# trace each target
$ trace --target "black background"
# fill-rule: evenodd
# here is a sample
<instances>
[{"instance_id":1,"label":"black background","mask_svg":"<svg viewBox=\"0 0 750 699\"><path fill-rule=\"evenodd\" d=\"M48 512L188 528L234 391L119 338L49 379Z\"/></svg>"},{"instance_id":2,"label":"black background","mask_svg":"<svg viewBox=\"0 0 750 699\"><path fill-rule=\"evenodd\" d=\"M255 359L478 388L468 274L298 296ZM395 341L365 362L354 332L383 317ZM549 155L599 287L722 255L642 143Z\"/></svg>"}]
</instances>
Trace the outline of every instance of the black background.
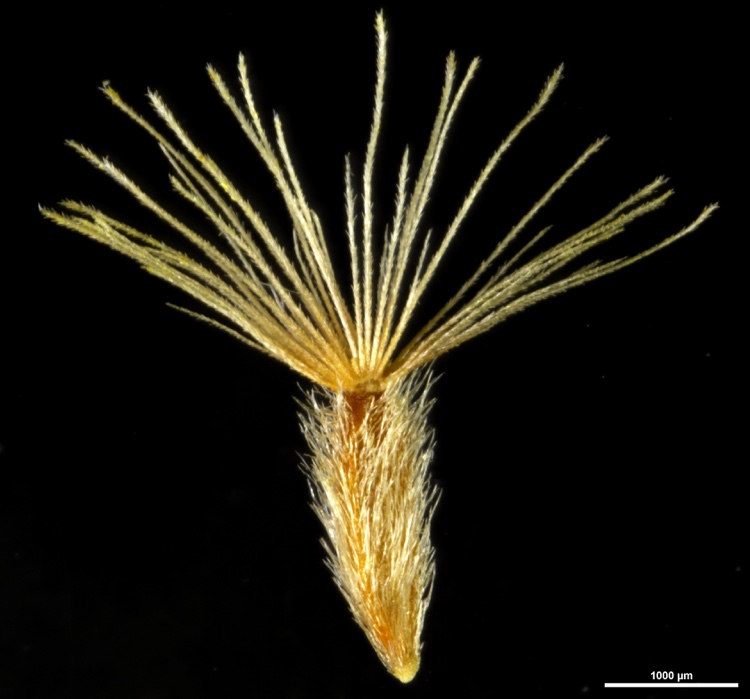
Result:
<instances>
[{"instance_id":1,"label":"black background","mask_svg":"<svg viewBox=\"0 0 750 699\"><path fill-rule=\"evenodd\" d=\"M747 630L739 599L743 578L741 463L746 463L745 223L740 221L748 152L739 101L742 84L739 20L716 6L677 14L638 4L586 12L574 5L550 10L460 3L448 13L431 4L360 3L345 8L326 2L299 10L284 4L219 3L196 11L155 3L145 11L119 7L39 12L17 26L25 51L6 61L6 217L1 241L3 382L0 407L0 697L151 699L178 697L584 696L603 693L603 682L650 681L652 671L690 672L697 681L740 681L739 634ZM687 224L708 202L721 201L719 213L691 237L633 268L525 312L437 362L435 478L444 492L432 527L439 571L425 629L422 670L407 688L388 676L354 624L322 561L321 535L298 464L306 447L297 426L295 401L309 386L283 366L165 306L196 304L108 250L40 219L35 206L73 197L169 238L128 196L61 145L71 137L108 156L204 231L208 229L168 191L167 167L154 144L95 90L105 79L146 114L145 87L160 90L183 124L246 191L281 238L290 229L272 182L207 81L203 67L209 59L231 81L239 49L247 54L261 114L279 110L303 184L343 265L343 153L360 165L368 134L374 77L374 13L384 5L390 34L389 83L376 193L384 225L391 214L397 165L405 142L417 158L426 145L441 86L445 54L454 48L464 69L477 53L484 62L459 112L426 221L439 235L489 154L526 110L557 63L566 62L566 78L548 109L519 140L479 199L422 312L434 310L570 162L598 135L613 139L540 216L538 226L556 223L553 236L573 233L659 174L669 175L677 193L667 207L636 225L601 255L632 253Z\"/></svg>"}]
</instances>

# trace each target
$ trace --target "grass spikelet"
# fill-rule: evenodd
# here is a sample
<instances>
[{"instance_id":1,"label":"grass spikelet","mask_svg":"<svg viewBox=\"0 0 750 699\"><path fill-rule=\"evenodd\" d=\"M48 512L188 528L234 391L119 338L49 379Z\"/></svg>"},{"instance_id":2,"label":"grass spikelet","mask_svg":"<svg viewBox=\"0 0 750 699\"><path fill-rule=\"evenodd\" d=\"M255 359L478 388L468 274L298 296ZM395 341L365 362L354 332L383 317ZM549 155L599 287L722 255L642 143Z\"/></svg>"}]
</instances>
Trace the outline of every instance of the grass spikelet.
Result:
<instances>
[{"instance_id":1,"label":"grass spikelet","mask_svg":"<svg viewBox=\"0 0 750 699\"><path fill-rule=\"evenodd\" d=\"M528 112L494 149L445 229L425 232L422 221L453 119L479 65L475 58L461 76L453 53L447 57L442 91L427 147L415 171L410 151L405 149L397 177L395 210L384 232L374 230L373 180L384 102L387 36L382 12L376 16L376 83L371 125L362 172L356 174L347 156L345 163L345 235L350 259L347 277L334 269L323 224L303 193L278 115L268 125L256 108L246 62L240 55L237 96L212 66L207 69L214 87L275 182L289 215L293 238L285 245L264 221L258 209L227 176L210 154L198 147L157 93L148 93L158 126L140 115L107 83L103 95L159 145L170 167L172 188L214 226L219 243L187 226L108 159L73 141L68 144L94 167L105 173L184 239L191 255L85 204L64 200L58 210L41 208L43 216L132 258L150 273L167 281L207 308L207 314L181 309L276 359L316 384L300 415L309 450L307 465L315 510L326 529L328 564L354 615L388 670L401 681L411 681L419 666L422 628L434 577L434 556L428 529L437 494L428 474L434 436L428 423L430 376L428 366L438 357L537 302L623 268L671 244L700 226L717 207L711 204L675 234L631 257L577 264L580 257L622 233L630 223L662 206L673 193L659 177L565 240L543 247L547 227L528 234L533 220L571 177L603 147L606 139L596 140L563 171L520 220L501 236L489 255L422 328L409 337L415 311L454 244L469 211L507 150L543 110L562 79L562 66L552 73Z\"/></svg>"}]
</instances>

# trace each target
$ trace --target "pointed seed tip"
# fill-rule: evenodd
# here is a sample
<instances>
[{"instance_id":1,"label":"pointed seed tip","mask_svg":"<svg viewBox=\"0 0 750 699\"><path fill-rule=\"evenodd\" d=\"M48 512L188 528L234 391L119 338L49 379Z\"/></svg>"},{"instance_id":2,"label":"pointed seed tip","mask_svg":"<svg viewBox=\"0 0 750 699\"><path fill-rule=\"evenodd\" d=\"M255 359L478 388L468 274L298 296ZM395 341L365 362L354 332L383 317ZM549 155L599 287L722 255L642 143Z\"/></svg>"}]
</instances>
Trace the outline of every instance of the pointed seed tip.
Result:
<instances>
[{"instance_id":1,"label":"pointed seed tip","mask_svg":"<svg viewBox=\"0 0 750 699\"><path fill-rule=\"evenodd\" d=\"M415 658L409 662L399 667L392 670L392 674L400 681L405 684L411 682L418 672L420 664L419 658Z\"/></svg>"}]
</instances>

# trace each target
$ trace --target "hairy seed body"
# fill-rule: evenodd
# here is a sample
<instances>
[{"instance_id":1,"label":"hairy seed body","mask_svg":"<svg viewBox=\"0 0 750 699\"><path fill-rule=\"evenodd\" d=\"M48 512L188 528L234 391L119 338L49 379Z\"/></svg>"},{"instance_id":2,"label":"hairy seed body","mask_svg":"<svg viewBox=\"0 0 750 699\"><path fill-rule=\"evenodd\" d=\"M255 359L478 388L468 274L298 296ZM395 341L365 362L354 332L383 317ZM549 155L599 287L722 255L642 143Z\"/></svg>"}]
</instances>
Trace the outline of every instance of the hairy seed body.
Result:
<instances>
[{"instance_id":1,"label":"hairy seed body","mask_svg":"<svg viewBox=\"0 0 750 699\"><path fill-rule=\"evenodd\" d=\"M393 383L380 392L324 392L311 395L300 420L311 451L308 466L314 509L326 528L327 563L354 616L390 673L406 683L418 671L421 645L420 638L434 576L434 552L429 537L429 525L437 493L429 478L428 468L433 452L433 432L426 422L431 402L427 396L430 383L429 373Z\"/></svg>"}]
</instances>

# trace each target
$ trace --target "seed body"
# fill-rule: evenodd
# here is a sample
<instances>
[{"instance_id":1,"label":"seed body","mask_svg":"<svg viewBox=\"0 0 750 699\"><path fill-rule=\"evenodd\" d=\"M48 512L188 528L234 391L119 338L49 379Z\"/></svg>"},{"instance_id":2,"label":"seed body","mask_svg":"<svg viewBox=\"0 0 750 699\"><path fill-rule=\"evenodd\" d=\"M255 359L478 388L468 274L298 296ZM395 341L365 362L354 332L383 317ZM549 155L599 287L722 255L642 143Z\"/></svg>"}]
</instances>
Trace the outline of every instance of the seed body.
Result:
<instances>
[{"instance_id":1,"label":"seed body","mask_svg":"<svg viewBox=\"0 0 750 699\"><path fill-rule=\"evenodd\" d=\"M425 373L392 383L380 392L318 392L311 395L300 418L311 452L307 466L316 511L326 530L327 563L354 616L388 670L404 683L410 681L418 671L421 645L420 638L434 576L434 553L429 537L429 524L438 491L430 482L428 468L433 452L433 431L428 425L430 375Z\"/></svg>"}]
</instances>

